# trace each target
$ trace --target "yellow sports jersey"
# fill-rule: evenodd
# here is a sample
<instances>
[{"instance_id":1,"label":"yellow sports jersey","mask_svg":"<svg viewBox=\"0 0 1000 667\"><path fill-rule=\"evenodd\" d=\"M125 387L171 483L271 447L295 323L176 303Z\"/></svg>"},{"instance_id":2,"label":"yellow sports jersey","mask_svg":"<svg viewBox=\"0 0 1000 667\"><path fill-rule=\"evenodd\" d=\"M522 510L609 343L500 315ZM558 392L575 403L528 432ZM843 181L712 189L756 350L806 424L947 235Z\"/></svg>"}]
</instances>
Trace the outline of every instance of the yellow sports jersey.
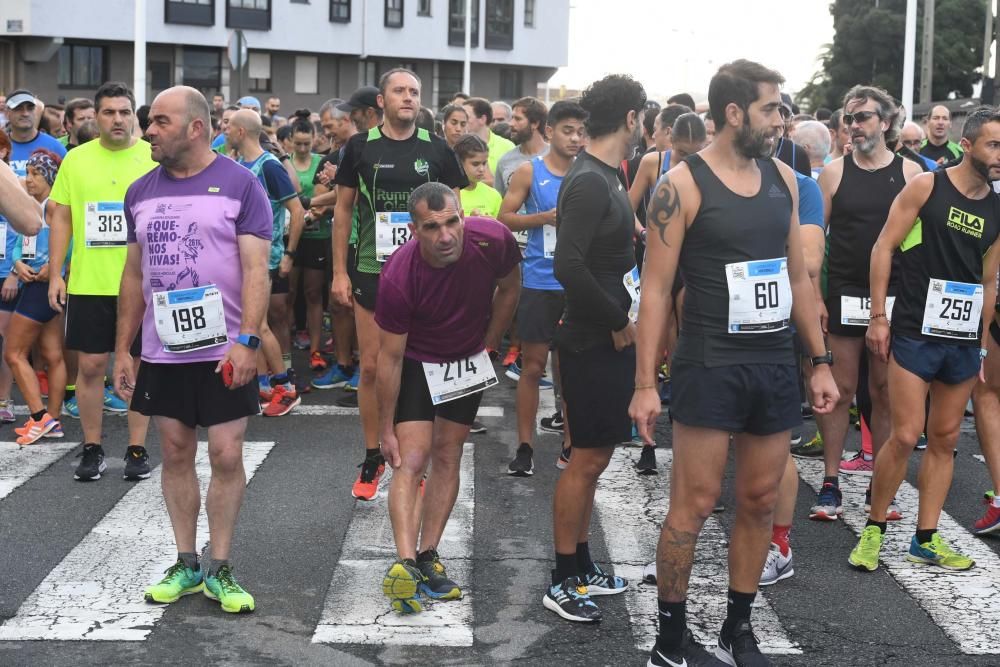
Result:
<instances>
[{"instance_id":1,"label":"yellow sports jersey","mask_svg":"<svg viewBox=\"0 0 1000 667\"><path fill-rule=\"evenodd\" d=\"M462 208L465 216L478 216L497 219L502 201L502 198L498 191L482 182L478 182L472 191L465 188L460 190Z\"/></svg>"},{"instance_id":2,"label":"yellow sports jersey","mask_svg":"<svg viewBox=\"0 0 1000 667\"><path fill-rule=\"evenodd\" d=\"M488 165L491 173L496 175L497 164L501 157L511 150L516 146L509 140L490 131L488 143L487 141L489 151L488 156Z\"/></svg>"}]
</instances>

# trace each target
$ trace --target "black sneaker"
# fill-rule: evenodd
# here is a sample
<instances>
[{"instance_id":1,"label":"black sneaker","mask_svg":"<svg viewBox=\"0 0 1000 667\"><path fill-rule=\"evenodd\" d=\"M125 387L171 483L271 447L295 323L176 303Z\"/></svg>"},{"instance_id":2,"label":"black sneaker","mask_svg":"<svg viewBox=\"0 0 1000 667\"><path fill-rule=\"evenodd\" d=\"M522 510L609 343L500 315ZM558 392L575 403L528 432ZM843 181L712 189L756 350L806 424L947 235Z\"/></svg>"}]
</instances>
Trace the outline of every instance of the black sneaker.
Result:
<instances>
[{"instance_id":1,"label":"black sneaker","mask_svg":"<svg viewBox=\"0 0 1000 667\"><path fill-rule=\"evenodd\" d=\"M103 448L99 445L84 445L82 452L76 456L82 459L74 474L74 479L81 481L95 481L101 479L101 474L107 470Z\"/></svg>"},{"instance_id":2,"label":"black sneaker","mask_svg":"<svg viewBox=\"0 0 1000 667\"><path fill-rule=\"evenodd\" d=\"M543 417L540 421L540 429L547 432L558 433L562 433L564 430L564 418L561 411L557 411L550 417Z\"/></svg>"},{"instance_id":3,"label":"black sneaker","mask_svg":"<svg viewBox=\"0 0 1000 667\"><path fill-rule=\"evenodd\" d=\"M487 432L487 427L478 421L474 420L470 427L470 434L481 434Z\"/></svg>"},{"instance_id":4,"label":"black sneaker","mask_svg":"<svg viewBox=\"0 0 1000 667\"><path fill-rule=\"evenodd\" d=\"M440 561L438 553L434 549L430 549L417 555L416 563L418 568L426 579L418 585L420 592L430 598L437 600L456 600L462 598L462 592L457 584L448 577L444 566Z\"/></svg>"},{"instance_id":5,"label":"black sneaker","mask_svg":"<svg viewBox=\"0 0 1000 667\"><path fill-rule=\"evenodd\" d=\"M726 664L738 667L769 667L773 663L759 651L758 640L754 634L749 619L741 619L728 634L720 634L714 657Z\"/></svg>"},{"instance_id":6,"label":"black sneaker","mask_svg":"<svg viewBox=\"0 0 1000 667\"><path fill-rule=\"evenodd\" d=\"M533 475L533 470L532 455L533 451L531 446L526 443L522 443L519 447L514 458L508 465L508 473L511 475L524 477Z\"/></svg>"},{"instance_id":7,"label":"black sneaker","mask_svg":"<svg viewBox=\"0 0 1000 667\"><path fill-rule=\"evenodd\" d=\"M648 445L643 445L639 460L636 465L637 472L641 475L658 475L657 462L655 454L655 447Z\"/></svg>"},{"instance_id":8,"label":"black sneaker","mask_svg":"<svg viewBox=\"0 0 1000 667\"><path fill-rule=\"evenodd\" d=\"M647 667L705 667L718 664L714 656L702 646L696 642L690 630L686 629L680 645L677 649L666 651L659 648L658 644L654 644L647 662Z\"/></svg>"},{"instance_id":9,"label":"black sneaker","mask_svg":"<svg viewBox=\"0 0 1000 667\"><path fill-rule=\"evenodd\" d=\"M142 446L129 446L126 451L125 458L125 466L123 478L126 480L139 480L148 479L150 475L149 457L146 449Z\"/></svg>"},{"instance_id":10,"label":"black sneaker","mask_svg":"<svg viewBox=\"0 0 1000 667\"><path fill-rule=\"evenodd\" d=\"M337 407L354 408L359 407L358 396L356 392L354 393L349 393L335 400L335 404Z\"/></svg>"},{"instance_id":11,"label":"black sneaker","mask_svg":"<svg viewBox=\"0 0 1000 667\"><path fill-rule=\"evenodd\" d=\"M543 605L566 620L578 622L599 622L602 616L599 608L591 599L587 587L575 576L566 579L560 583L549 586L543 597Z\"/></svg>"},{"instance_id":12,"label":"black sneaker","mask_svg":"<svg viewBox=\"0 0 1000 667\"><path fill-rule=\"evenodd\" d=\"M572 453L572 448L563 445L559 456L556 462L556 467L562 471L568 467Z\"/></svg>"}]
</instances>

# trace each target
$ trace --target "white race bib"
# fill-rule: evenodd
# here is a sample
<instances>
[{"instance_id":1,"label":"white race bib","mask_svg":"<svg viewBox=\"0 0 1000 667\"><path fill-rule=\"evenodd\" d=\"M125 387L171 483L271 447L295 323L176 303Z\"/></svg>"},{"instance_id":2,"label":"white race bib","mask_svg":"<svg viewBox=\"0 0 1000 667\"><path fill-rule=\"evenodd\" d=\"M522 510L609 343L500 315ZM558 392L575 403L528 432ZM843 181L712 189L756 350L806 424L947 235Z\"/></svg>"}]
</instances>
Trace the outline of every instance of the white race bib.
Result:
<instances>
[{"instance_id":1,"label":"white race bib","mask_svg":"<svg viewBox=\"0 0 1000 667\"><path fill-rule=\"evenodd\" d=\"M870 320L871 302L871 297L848 296L841 295L841 325L848 326L868 326ZM887 319L891 321L892 312L894 307L895 297L887 295L885 303Z\"/></svg>"},{"instance_id":2,"label":"white race bib","mask_svg":"<svg viewBox=\"0 0 1000 667\"><path fill-rule=\"evenodd\" d=\"M408 226L411 220L408 212L381 212L375 214L376 254L376 259L381 262L385 261L401 246L410 239L411 234Z\"/></svg>"},{"instance_id":3,"label":"white race bib","mask_svg":"<svg viewBox=\"0 0 1000 667\"><path fill-rule=\"evenodd\" d=\"M528 231L526 230L519 231L513 232L514 237L520 248L523 250L526 246L528 242Z\"/></svg>"},{"instance_id":4,"label":"white race bib","mask_svg":"<svg viewBox=\"0 0 1000 667\"><path fill-rule=\"evenodd\" d=\"M86 202L85 207L85 243L87 247L125 247L127 243L127 233L124 212L124 204L120 202Z\"/></svg>"},{"instance_id":5,"label":"white race bib","mask_svg":"<svg viewBox=\"0 0 1000 667\"><path fill-rule=\"evenodd\" d=\"M22 237L21 260L31 260L35 258L37 253L37 236L30 236L24 235ZM5 251L0 250L0 254Z\"/></svg>"},{"instance_id":6,"label":"white race bib","mask_svg":"<svg viewBox=\"0 0 1000 667\"><path fill-rule=\"evenodd\" d=\"M423 367L433 405L437 405L458 399L484 390L498 383L492 363L487 352L483 351L466 358L455 361L438 363L424 362Z\"/></svg>"},{"instance_id":7,"label":"white race bib","mask_svg":"<svg viewBox=\"0 0 1000 667\"><path fill-rule=\"evenodd\" d=\"M544 257L547 259L553 259L557 240L557 234L556 227L549 225L542 225L543 235L543 247Z\"/></svg>"},{"instance_id":8,"label":"white race bib","mask_svg":"<svg viewBox=\"0 0 1000 667\"><path fill-rule=\"evenodd\" d=\"M787 271L787 258L771 259L727 264L725 268L729 292L728 332L733 334L760 333L779 331L789 327L792 302L792 294Z\"/></svg>"},{"instance_id":9,"label":"white race bib","mask_svg":"<svg viewBox=\"0 0 1000 667\"><path fill-rule=\"evenodd\" d=\"M153 293L155 328L166 352L181 353L228 343L228 336L221 293L215 285Z\"/></svg>"},{"instance_id":10,"label":"white race bib","mask_svg":"<svg viewBox=\"0 0 1000 667\"><path fill-rule=\"evenodd\" d=\"M0 224L0 260L6 259L6 239L8 228L7 222L3 220Z\"/></svg>"},{"instance_id":11,"label":"white race bib","mask_svg":"<svg viewBox=\"0 0 1000 667\"><path fill-rule=\"evenodd\" d=\"M641 289L640 280L640 274L637 266L623 276L623 283L627 292L631 299L631 303L628 314L629 318L633 323L637 322L640 304Z\"/></svg>"},{"instance_id":12,"label":"white race bib","mask_svg":"<svg viewBox=\"0 0 1000 667\"><path fill-rule=\"evenodd\" d=\"M921 332L926 335L967 340L977 338L983 301L983 289L981 284L972 284L930 278Z\"/></svg>"}]
</instances>

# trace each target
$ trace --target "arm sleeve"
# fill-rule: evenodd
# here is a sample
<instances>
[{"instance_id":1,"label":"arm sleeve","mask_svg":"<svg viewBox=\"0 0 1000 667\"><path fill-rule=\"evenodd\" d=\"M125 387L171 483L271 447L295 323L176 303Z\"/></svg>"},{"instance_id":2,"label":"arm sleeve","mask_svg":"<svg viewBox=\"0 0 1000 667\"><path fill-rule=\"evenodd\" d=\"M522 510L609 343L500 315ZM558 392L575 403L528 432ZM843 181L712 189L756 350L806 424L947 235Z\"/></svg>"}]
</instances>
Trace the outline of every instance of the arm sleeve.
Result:
<instances>
[{"instance_id":1,"label":"arm sleeve","mask_svg":"<svg viewBox=\"0 0 1000 667\"><path fill-rule=\"evenodd\" d=\"M272 241L273 221L270 203L258 180L248 172L241 202L240 210L235 223L237 235L252 235L267 241Z\"/></svg>"},{"instance_id":2,"label":"arm sleeve","mask_svg":"<svg viewBox=\"0 0 1000 667\"><path fill-rule=\"evenodd\" d=\"M278 202L282 202L292 198L297 194L294 186L288 173L280 162L269 159L262 167L262 173L267 186L268 197L272 200Z\"/></svg>"}]
</instances>

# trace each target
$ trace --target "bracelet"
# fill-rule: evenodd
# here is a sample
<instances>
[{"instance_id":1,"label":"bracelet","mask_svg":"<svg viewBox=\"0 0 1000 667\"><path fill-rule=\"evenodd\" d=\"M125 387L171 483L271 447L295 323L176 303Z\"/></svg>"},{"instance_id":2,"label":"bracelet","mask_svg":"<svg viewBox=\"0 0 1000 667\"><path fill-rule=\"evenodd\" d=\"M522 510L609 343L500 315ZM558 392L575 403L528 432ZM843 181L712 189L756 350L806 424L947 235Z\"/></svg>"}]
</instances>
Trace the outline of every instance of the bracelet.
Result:
<instances>
[{"instance_id":1,"label":"bracelet","mask_svg":"<svg viewBox=\"0 0 1000 667\"><path fill-rule=\"evenodd\" d=\"M883 318L887 319L887 317L886 313L880 313L876 314L871 314L870 316L870 320L878 319L879 318Z\"/></svg>"},{"instance_id":2,"label":"bracelet","mask_svg":"<svg viewBox=\"0 0 1000 667\"><path fill-rule=\"evenodd\" d=\"M981 361L985 360L987 358L988 354L988 350L985 348L980 348L979 355Z\"/></svg>"},{"instance_id":3,"label":"bracelet","mask_svg":"<svg viewBox=\"0 0 1000 667\"><path fill-rule=\"evenodd\" d=\"M652 389L656 389L656 384L649 384L645 385L635 385L634 390Z\"/></svg>"}]
</instances>

